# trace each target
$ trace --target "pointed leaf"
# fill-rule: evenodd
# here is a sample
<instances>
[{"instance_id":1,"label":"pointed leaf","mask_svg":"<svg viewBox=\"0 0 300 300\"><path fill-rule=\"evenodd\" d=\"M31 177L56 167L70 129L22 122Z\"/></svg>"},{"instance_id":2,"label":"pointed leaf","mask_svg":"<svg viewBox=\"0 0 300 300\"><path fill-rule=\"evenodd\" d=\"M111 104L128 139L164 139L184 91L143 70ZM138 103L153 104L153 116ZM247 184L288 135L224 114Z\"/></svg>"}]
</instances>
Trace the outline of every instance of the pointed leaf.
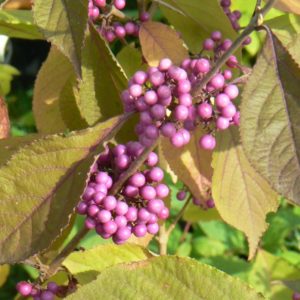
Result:
<instances>
[{"instance_id":1,"label":"pointed leaf","mask_svg":"<svg viewBox=\"0 0 300 300\"><path fill-rule=\"evenodd\" d=\"M202 47L203 40L209 37L212 31L218 30L222 32L225 38L235 39L237 37L237 33L233 29L227 17L222 10L217 0L188 0L190 1L182 0L159 0L161 10L169 21L182 35L182 37L188 46L190 51L194 53L199 53Z\"/></svg>"},{"instance_id":2,"label":"pointed leaf","mask_svg":"<svg viewBox=\"0 0 300 300\"><path fill-rule=\"evenodd\" d=\"M213 300L217 299L232 300L264 299L262 295L257 294L254 290L238 279L230 276L214 268L191 259L172 256L162 256L139 262L119 265L104 270L95 280L80 288L73 294L67 297L68 300L82 300L87 299L91 300L103 298L108 300L117 299L159 299L163 300L180 299L198 299Z\"/></svg>"},{"instance_id":3,"label":"pointed leaf","mask_svg":"<svg viewBox=\"0 0 300 300\"><path fill-rule=\"evenodd\" d=\"M33 110L38 130L43 133L55 133L64 131L67 127L67 125L63 119L59 104L59 99L62 91L67 82L70 78L74 78L74 72L71 64L65 56L53 46L52 46L47 59L42 66L38 74L35 84L33 99Z\"/></svg>"},{"instance_id":4,"label":"pointed leaf","mask_svg":"<svg viewBox=\"0 0 300 300\"><path fill-rule=\"evenodd\" d=\"M96 153L100 150L104 141L110 138L121 125L125 118L117 118L101 123L93 128L65 135L55 135L38 140L16 152L6 164L0 170L0 203L2 208L0 212L0 264L6 262L13 263L22 260L47 248L69 222L69 217L78 201L84 187L87 173Z\"/></svg>"},{"instance_id":5,"label":"pointed leaf","mask_svg":"<svg viewBox=\"0 0 300 300\"><path fill-rule=\"evenodd\" d=\"M175 31L168 26L161 23L149 21L142 23L139 34L139 36L143 54L144 57L150 66L157 66L160 60L164 58L169 58L176 64L180 64L184 59L188 57L188 53L187 49L183 46L183 42Z\"/></svg>"},{"instance_id":6,"label":"pointed leaf","mask_svg":"<svg viewBox=\"0 0 300 300\"><path fill-rule=\"evenodd\" d=\"M0 139L4 139L8 137L9 136L10 126L10 122L8 114L8 112L4 99L0 97Z\"/></svg>"},{"instance_id":7,"label":"pointed leaf","mask_svg":"<svg viewBox=\"0 0 300 300\"><path fill-rule=\"evenodd\" d=\"M23 10L10 10L8 11L4 10L0 10L0 34L6 35L11 37L29 39L43 39L43 36L38 29L38 28L33 22L32 12Z\"/></svg>"},{"instance_id":8,"label":"pointed leaf","mask_svg":"<svg viewBox=\"0 0 300 300\"><path fill-rule=\"evenodd\" d=\"M85 32L88 19L88 0L34 0L34 15L35 21L38 26L47 40L54 44L63 53L67 56L74 66L76 72L80 77L81 73L80 67L81 65L81 53L84 37L84 32Z\"/></svg>"},{"instance_id":9,"label":"pointed leaf","mask_svg":"<svg viewBox=\"0 0 300 300\"><path fill-rule=\"evenodd\" d=\"M109 244L96 247L89 250L76 252L72 253L62 264L74 275L90 271L96 271L96 273L100 273L107 268L121 263L138 261L147 259L153 256L146 249L140 246L136 245L129 244L118 246L114 244Z\"/></svg>"},{"instance_id":10,"label":"pointed leaf","mask_svg":"<svg viewBox=\"0 0 300 300\"><path fill-rule=\"evenodd\" d=\"M8 94L10 92L11 88L11 83L13 79L14 76L19 75L20 75L20 73L17 69L10 65L4 64L0 64L0 96L4 96Z\"/></svg>"},{"instance_id":11,"label":"pointed leaf","mask_svg":"<svg viewBox=\"0 0 300 300\"><path fill-rule=\"evenodd\" d=\"M299 50L300 44L300 17L292 14L288 14L281 16L271 19L265 23L271 28L273 32L292 56L295 61L300 65L300 54Z\"/></svg>"},{"instance_id":12,"label":"pointed leaf","mask_svg":"<svg viewBox=\"0 0 300 300\"><path fill-rule=\"evenodd\" d=\"M227 223L244 232L248 238L249 246L249 259L253 258L262 235L268 227L267 223L265 222L266 216L269 212L275 212L278 206L277 195L269 186L267 182L254 170L248 161L239 142L239 135L236 128L231 128L228 130L217 134L217 147L213 155L213 163L214 173L212 181L212 187L213 197L217 209L221 216Z\"/></svg>"},{"instance_id":13,"label":"pointed leaf","mask_svg":"<svg viewBox=\"0 0 300 300\"><path fill-rule=\"evenodd\" d=\"M89 26L90 30L87 34L84 47L82 54L82 80L79 87L80 89L80 100L78 103L81 114L88 124L91 125L100 120L104 120L108 118L116 115L122 112L122 103L120 97L121 92L127 87L127 81L125 75L110 49L93 26Z\"/></svg>"},{"instance_id":14,"label":"pointed leaf","mask_svg":"<svg viewBox=\"0 0 300 300\"><path fill-rule=\"evenodd\" d=\"M177 176L179 180L183 182L189 189L194 196L202 200L203 202L211 198L211 179L213 170L211 166L212 154L211 152L202 150L199 146L198 142L203 133L203 129L199 128L193 134L190 143L186 146L179 149L172 146L168 139L164 138L161 141L162 152L170 167Z\"/></svg>"},{"instance_id":15,"label":"pointed leaf","mask_svg":"<svg viewBox=\"0 0 300 300\"><path fill-rule=\"evenodd\" d=\"M243 145L247 156L249 160L261 175L268 180L271 185L279 193L295 203L300 204L300 120L299 116L300 112L300 104L299 100L300 90L300 69L275 35L269 35L262 53L259 58L251 76L244 90L241 111L241 132Z\"/></svg>"}]
</instances>

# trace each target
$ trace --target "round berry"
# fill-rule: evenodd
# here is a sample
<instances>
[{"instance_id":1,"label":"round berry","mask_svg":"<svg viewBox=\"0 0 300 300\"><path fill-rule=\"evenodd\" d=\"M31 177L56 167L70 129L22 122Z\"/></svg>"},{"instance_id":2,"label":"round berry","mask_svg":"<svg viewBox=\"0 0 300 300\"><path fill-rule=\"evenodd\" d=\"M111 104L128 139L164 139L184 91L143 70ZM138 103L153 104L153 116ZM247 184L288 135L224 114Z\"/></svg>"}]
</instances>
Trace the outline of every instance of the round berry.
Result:
<instances>
[{"instance_id":1,"label":"round berry","mask_svg":"<svg viewBox=\"0 0 300 300\"><path fill-rule=\"evenodd\" d=\"M148 233L154 235L158 233L159 229L159 225L156 223L152 223L154 224L149 224L147 225L147 229Z\"/></svg>"},{"instance_id":2,"label":"round berry","mask_svg":"<svg viewBox=\"0 0 300 300\"><path fill-rule=\"evenodd\" d=\"M133 232L136 237L142 237L146 235L147 233L147 229L146 225L142 224L139 224L133 227Z\"/></svg>"},{"instance_id":3,"label":"round berry","mask_svg":"<svg viewBox=\"0 0 300 300\"><path fill-rule=\"evenodd\" d=\"M23 281L22 281L18 283L16 287L18 291L22 296L26 297L30 295L32 290L32 285L30 283Z\"/></svg>"},{"instance_id":4,"label":"round berry","mask_svg":"<svg viewBox=\"0 0 300 300\"><path fill-rule=\"evenodd\" d=\"M205 134L207 135L203 135L200 139L199 143L202 148L206 150L213 150L215 148L216 144L216 142L215 137L210 134Z\"/></svg>"},{"instance_id":5,"label":"round berry","mask_svg":"<svg viewBox=\"0 0 300 300\"><path fill-rule=\"evenodd\" d=\"M207 103L201 103L198 107L198 109L197 107L198 114L202 119L206 120L211 118L213 113L213 110L211 105Z\"/></svg>"},{"instance_id":6,"label":"round berry","mask_svg":"<svg viewBox=\"0 0 300 300\"><path fill-rule=\"evenodd\" d=\"M238 97L239 93L239 90L237 86L235 85L229 85L224 89L224 93L232 100Z\"/></svg>"},{"instance_id":7,"label":"round berry","mask_svg":"<svg viewBox=\"0 0 300 300\"><path fill-rule=\"evenodd\" d=\"M156 192L155 188L149 185L147 185L143 187L140 190L140 195L146 200L151 200L155 198L156 196Z\"/></svg>"},{"instance_id":8,"label":"round berry","mask_svg":"<svg viewBox=\"0 0 300 300\"><path fill-rule=\"evenodd\" d=\"M124 9L126 5L126 1L124 0L114 0L114 1L113 3L116 8L120 10Z\"/></svg>"},{"instance_id":9,"label":"round berry","mask_svg":"<svg viewBox=\"0 0 300 300\"><path fill-rule=\"evenodd\" d=\"M186 192L184 191L179 191L176 196L179 201L183 201L186 197Z\"/></svg>"}]
</instances>

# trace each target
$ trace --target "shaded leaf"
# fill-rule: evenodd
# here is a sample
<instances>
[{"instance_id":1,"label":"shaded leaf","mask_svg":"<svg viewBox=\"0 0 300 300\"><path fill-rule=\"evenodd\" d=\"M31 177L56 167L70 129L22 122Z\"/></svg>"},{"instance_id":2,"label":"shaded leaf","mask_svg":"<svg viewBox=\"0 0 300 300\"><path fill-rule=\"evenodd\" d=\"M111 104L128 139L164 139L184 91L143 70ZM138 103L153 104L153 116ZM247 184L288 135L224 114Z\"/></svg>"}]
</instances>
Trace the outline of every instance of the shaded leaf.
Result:
<instances>
[{"instance_id":1,"label":"shaded leaf","mask_svg":"<svg viewBox=\"0 0 300 300\"><path fill-rule=\"evenodd\" d=\"M117 59L127 76L127 78L131 78L137 70L146 70L146 64L144 64L141 52L132 45L128 45L124 47L123 47L119 53L117 55Z\"/></svg>"},{"instance_id":2,"label":"shaded leaf","mask_svg":"<svg viewBox=\"0 0 300 300\"><path fill-rule=\"evenodd\" d=\"M108 118L116 115L122 112L122 103L120 97L121 92L126 88L127 84L126 77L111 51L94 27L90 26L90 30L87 34L84 47L82 54L82 80L79 85L80 91L79 93L80 97L78 104L81 114L88 124L91 125L100 120L104 120Z\"/></svg>"},{"instance_id":3,"label":"shaded leaf","mask_svg":"<svg viewBox=\"0 0 300 300\"><path fill-rule=\"evenodd\" d=\"M300 17L292 14L288 14L281 16L271 19L265 23L272 29L272 31L292 56L295 61L300 65L300 54L299 50L300 44Z\"/></svg>"},{"instance_id":4,"label":"shaded leaf","mask_svg":"<svg viewBox=\"0 0 300 300\"><path fill-rule=\"evenodd\" d=\"M299 14L300 16L300 4L298 0L277 0L274 6L277 8L286 12L290 12L292 13Z\"/></svg>"},{"instance_id":5,"label":"shaded leaf","mask_svg":"<svg viewBox=\"0 0 300 300\"><path fill-rule=\"evenodd\" d=\"M88 127L88 124L82 117L79 110L80 97L78 88L77 87L77 82L75 76L71 76L62 89L58 100L60 113L64 123L65 123L67 128L71 130L75 130L82 129Z\"/></svg>"},{"instance_id":6,"label":"shaded leaf","mask_svg":"<svg viewBox=\"0 0 300 300\"><path fill-rule=\"evenodd\" d=\"M267 213L276 211L278 206L277 195L269 186L267 182L255 171L248 161L239 142L239 135L236 128L231 128L226 131L217 134L217 146L213 156L213 163L214 173L212 181L212 187L213 197L217 209L221 216L226 222L245 233L248 239L249 245L249 259L254 257L258 244L263 233L269 227L265 221Z\"/></svg>"},{"instance_id":7,"label":"shaded leaf","mask_svg":"<svg viewBox=\"0 0 300 300\"><path fill-rule=\"evenodd\" d=\"M3 286L3 285L6 281L8 277L10 270L10 266L8 265L1 265L0 268L0 287Z\"/></svg>"},{"instance_id":8,"label":"shaded leaf","mask_svg":"<svg viewBox=\"0 0 300 300\"><path fill-rule=\"evenodd\" d=\"M47 40L54 44L61 52L69 58L73 65L78 76L81 76L81 51L83 44L84 34L88 20L88 0L76 0L78 1L70 0L34 0L34 18L36 23Z\"/></svg>"},{"instance_id":9,"label":"shaded leaf","mask_svg":"<svg viewBox=\"0 0 300 300\"><path fill-rule=\"evenodd\" d=\"M0 139L4 139L8 137L9 136L10 126L10 122L7 107L3 98L0 97Z\"/></svg>"},{"instance_id":10,"label":"shaded leaf","mask_svg":"<svg viewBox=\"0 0 300 300\"><path fill-rule=\"evenodd\" d=\"M184 59L188 57L188 50L184 47L183 42L175 31L168 26L157 22L150 21L142 23L139 34L140 41L142 49L143 55L147 62L151 66L157 66L160 60L164 58L169 58L176 64L180 64Z\"/></svg>"},{"instance_id":11,"label":"shaded leaf","mask_svg":"<svg viewBox=\"0 0 300 300\"><path fill-rule=\"evenodd\" d=\"M0 34L6 35L11 37L29 39L43 39L43 35L39 31L37 26L33 22L32 12L23 10L0 10Z\"/></svg>"},{"instance_id":12,"label":"shaded leaf","mask_svg":"<svg viewBox=\"0 0 300 300\"><path fill-rule=\"evenodd\" d=\"M194 222L192 223L200 221L203 222L220 219L220 216L217 210L215 209L209 209L205 210L202 208L191 203L188 206L184 213L183 218L185 221L192 222Z\"/></svg>"},{"instance_id":13,"label":"shaded leaf","mask_svg":"<svg viewBox=\"0 0 300 300\"><path fill-rule=\"evenodd\" d=\"M206 237L200 237L193 239L192 245L193 247L193 253L198 256L209 257L214 256L223 255L227 249L226 245L219 241L218 240Z\"/></svg>"},{"instance_id":14,"label":"shaded leaf","mask_svg":"<svg viewBox=\"0 0 300 300\"><path fill-rule=\"evenodd\" d=\"M89 129L64 135L56 135L38 140L16 152L0 170L0 203L2 208L0 212L0 263L11 263L20 261L47 248L69 222L69 218L75 207L83 190L87 173L96 153L100 150L104 141L110 138L121 125L124 119L118 117Z\"/></svg>"},{"instance_id":15,"label":"shaded leaf","mask_svg":"<svg viewBox=\"0 0 300 300\"><path fill-rule=\"evenodd\" d=\"M31 9L33 2L33 0L6 0L1 4L1 8L6 9Z\"/></svg>"},{"instance_id":16,"label":"shaded leaf","mask_svg":"<svg viewBox=\"0 0 300 300\"><path fill-rule=\"evenodd\" d=\"M54 133L64 131L67 127L60 110L59 100L62 91L67 82L70 78L74 78L74 72L71 64L65 56L53 46L52 46L47 59L42 66L38 74L35 84L33 99L33 110L38 131L44 133Z\"/></svg>"},{"instance_id":17,"label":"shaded leaf","mask_svg":"<svg viewBox=\"0 0 300 300\"><path fill-rule=\"evenodd\" d=\"M300 120L299 116L300 112L300 104L299 100L300 90L300 69L287 51L282 45L275 35L270 35L259 58L251 76L246 85L243 94L243 99L241 109L241 133L243 145L245 153L252 164L263 177L266 178L273 188L279 193L295 203L300 204Z\"/></svg>"},{"instance_id":18,"label":"shaded leaf","mask_svg":"<svg viewBox=\"0 0 300 300\"><path fill-rule=\"evenodd\" d=\"M112 299L159 299L163 300L170 299L203 299L207 300L224 299L232 300L264 299L264 298L238 279L232 277L211 267L191 259L172 256L162 256L134 263L118 265L104 270L95 280L79 289L73 294L66 298L80 300L82 299L97 300L101 298L109 300ZM218 286L216 287L216 281Z\"/></svg>"},{"instance_id":19,"label":"shaded leaf","mask_svg":"<svg viewBox=\"0 0 300 300\"><path fill-rule=\"evenodd\" d=\"M190 51L197 54L201 49L203 40L209 37L212 31L218 30L222 32L225 38L235 39L237 37L237 33L233 29L227 17L222 10L218 2L219 1L205 0L188 0L190 1L182 0L159 0L161 10L173 26L181 33L182 37L188 46Z\"/></svg>"},{"instance_id":20,"label":"shaded leaf","mask_svg":"<svg viewBox=\"0 0 300 300\"><path fill-rule=\"evenodd\" d=\"M212 153L204 150L199 147L198 142L203 133L203 129L199 128L192 135L190 143L184 147L179 149L172 146L168 139L164 138L161 141L161 147L164 158L166 159L172 171L177 175L179 180L183 182L189 189L194 196L204 201L211 198L211 179L213 171L211 165Z\"/></svg>"}]
</instances>

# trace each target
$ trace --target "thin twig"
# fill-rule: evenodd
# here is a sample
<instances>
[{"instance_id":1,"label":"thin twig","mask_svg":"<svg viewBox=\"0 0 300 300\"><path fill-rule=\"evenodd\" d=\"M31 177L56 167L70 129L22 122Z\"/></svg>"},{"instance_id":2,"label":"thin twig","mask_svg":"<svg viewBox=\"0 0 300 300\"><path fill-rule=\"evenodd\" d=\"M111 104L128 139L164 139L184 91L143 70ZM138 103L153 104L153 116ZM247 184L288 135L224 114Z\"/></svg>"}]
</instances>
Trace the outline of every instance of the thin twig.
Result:
<instances>
[{"instance_id":1,"label":"thin twig","mask_svg":"<svg viewBox=\"0 0 300 300\"><path fill-rule=\"evenodd\" d=\"M175 219L169 227L166 232L166 233L169 237L170 235L175 228L177 224L182 217L184 213L192 198L193 197L189 197L182 208L181 209L177 215Z\"/></svg>"},{"instance_id":2,"label":"thin twig","mask_svg":"<svg viewBox=\"0 0 300 300\"><path fill-rule=\"evenodd\" d=\"M243 43L246 38L260 25L261 19L272 7L276 0L270 0L261 10L259 6L256 6L254 15L250 23L240 35L233 43L229 49L218 59L212 69L207 73L205 77L196 84L193 89L193 95L198 96L202 90L211 79L227 61L233 53L237 51ZM261 1L258 0L256 5L260 5Z\"/></svg>"}]
</instances>

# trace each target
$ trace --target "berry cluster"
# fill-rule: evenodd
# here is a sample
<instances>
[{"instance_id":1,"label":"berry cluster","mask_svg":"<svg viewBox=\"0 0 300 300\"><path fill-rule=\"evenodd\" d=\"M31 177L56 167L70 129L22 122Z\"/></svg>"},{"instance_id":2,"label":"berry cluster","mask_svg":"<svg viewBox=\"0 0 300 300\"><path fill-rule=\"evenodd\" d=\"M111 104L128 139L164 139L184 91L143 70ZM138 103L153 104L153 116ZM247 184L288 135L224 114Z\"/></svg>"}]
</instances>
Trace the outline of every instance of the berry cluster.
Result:
<instances>
[{"instance_id":1,"label":"berry cluster","mask_svg":"<svg viewBox=\"0 0 300 300\"><path fill-rule=\"evenodd\" d=\"M242 15L241 11L237 10L231 11L230 7L231 5L231 0L221 0L221 2L220 3L225 13L229 19L234 30L239 31L241 28L239 21ZM243 43L243 45L247 45L251 43L251 38L248 36Z\"/></svg>"},{"instance_id":2,"label":"berry cluster","mask_svg":"<svg viewBox=\"0 0 300 300\"><path fill-rule=\"evenodd\" d=\"M31 297L35 300L54 300L56 296L57 297L60 297L60 287L54 282L49 282L47 285L46 289L43 289L36 286L30 283L25 281L22 281L18 283L16 287L18 292L24 297Z\"/></svg>"},{"instance_id":3,"label":"berry cluster","mask_svg":"<svg viewBox=\"0 0 300 300\"><path fill-rule=\"evenodd\" d=\"M192 200L194 205L202 207L204 209L211 209L215 207L215 204L213 199L208 199L205 203L205 205L203 205L202 201L199 199L195 197L193 197ZM177 200L182 201L186 200L186 199L189 194L186 190L183 189L178 192L176 196Z\"/></svg>"},{"instance_id":4,"label":"berry cluster","mask_svg":"<svg viewBox=\"0 0 300 300\"><path fill-rule=\"evenodd\" d=\"M139 17L139 21L128 21L124 24L117 22L112 22L112 16L108 18L104 16L109 14L109 13L114 7L119 10L123 10L126 5L126 0L113 0L111 5L108 5L106 0L89 0L89 18L97 25L99 33L105 38L107 42L111 43L118 39L123 39L127 36L138 37L140 27L139 22L145 22L150 19L150 15L146 12L142 12Z\"/></svg>"},{"instance_id":5,"label":"berry cluster","mask_svg":"<svg viewBox=\"0 0 300 300\"><path fill-rule=\"evenodd\" d=\"M163 171L157 166L158 160L158 156L153 152L150 153L142 169L131 176L115 196L108 194L113 185L128 168L132 162L138 158L142 152L144 148L139 142L130 142L125 145L120 144L112 148L107 148L98 158L92 169L88 183L82 197L82 201L77 205L77 212L87 216L85 226L89 229L95 229L98 234L103 238L107 239L112 237L113 241L117 244L122 244L133 234L137 237L144 237L147 233L155 235L159 230L158 219L165 220L169 215L169 210L165 205L163 199L169 195L169 188L161 182L164 177Z\"/></svg>"},{"instance_id":6,"label":"berry cluster","mask_svg":"<svg viewBox=\"0 0 300 300\"><path fill-rule=\"evenodd\" d=\"M233 54L227 62L227 69L221 70L216 74L197 96L193 97L191 93L194 85L202 79L210 70L216 59L231 46L232 42L228 39L222 40L221 32L212 32L211 38L204 41L203 50L212 51L211 55L206 54L194 59L185 59L179 67L174 65L169 58L162 59L157 67L150 67L147 72L141 71L136 72L129 82L128 89L122 92L122 98L126 111L140 111L140 120L136 127L136 132L142 145L148 147L161 134L169 139L174 146L179 148L189 143L191 136L190 132L194 130L200 124L208 131L199 141L200 146L207 150L213 150L216 144L213 134L215 130L225 130L231 125L239 125L239 113L233 101L239 94L238 86L230 83L233 76L231 69L239 67L237 59Z\"/></svg>"},{"instance_id":7,"label":"berry cluster","mask_svg":"<svg viewBox=\"0 0 300 300\"><path fill-rule=\"evenodd\" d=\"M295 300L300 300L300 293L294 292L293 295L292 299Z\"/></svg>"}]
</instances>

